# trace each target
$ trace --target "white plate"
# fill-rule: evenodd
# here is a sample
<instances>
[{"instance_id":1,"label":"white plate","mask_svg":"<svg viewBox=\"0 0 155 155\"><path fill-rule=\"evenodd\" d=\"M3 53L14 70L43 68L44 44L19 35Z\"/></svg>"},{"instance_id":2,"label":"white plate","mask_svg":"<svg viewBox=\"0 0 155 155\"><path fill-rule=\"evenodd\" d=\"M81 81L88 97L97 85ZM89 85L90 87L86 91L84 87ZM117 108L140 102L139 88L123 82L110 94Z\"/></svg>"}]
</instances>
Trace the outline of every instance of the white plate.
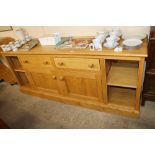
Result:
<instances>
[{"instance_id":1,"label":"white plate","mask_svg":"<svg viewBox=\"0 0 155 155\"><path fill-rule=\"evenodd\" d=\"M142 41L139 39L127 39L125 40L121 43L124 43L122 44L128 47L134 47L138 46L142 44Z\"/></svg>"},{"instance_id":2,"label":"white plate","mask_svg":"<svg viewBox=\"0 0 155 155\"><path fill-rule=\"evenodd\" d=\"M138 39L143 40L146 36L146 34L139 34L137 35L124 35L121 37L125 40L126 39Z\"/></svg>"},{"instance_id":3,"label":"white plate","mask_svg":"<svg viewBox=\"0 0 155 155\"><path fill-rule=\"evenodd\" d=\"M118 44L119 43L115 42L114 46L110 46L106 43L104 43L104 47L111 49L116 47Z\"/></svg>"}]
</instances>

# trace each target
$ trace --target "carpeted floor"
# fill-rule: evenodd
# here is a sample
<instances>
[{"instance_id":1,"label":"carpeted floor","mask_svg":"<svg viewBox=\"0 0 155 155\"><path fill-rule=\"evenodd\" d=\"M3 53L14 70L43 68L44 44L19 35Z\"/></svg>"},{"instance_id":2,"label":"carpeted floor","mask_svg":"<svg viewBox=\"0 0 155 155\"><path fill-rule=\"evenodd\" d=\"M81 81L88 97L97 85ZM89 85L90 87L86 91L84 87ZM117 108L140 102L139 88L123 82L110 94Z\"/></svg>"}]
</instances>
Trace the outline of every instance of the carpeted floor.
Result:
<instances>
[{"instance_id":1,"label":"carpeted floor","mask_svg":"<svg viewBox=\"0 0 155 155\"><path fill-rule=\"evenodd\" d=\"M76 106L68 105L49 100L27 95L20 92L17 85L12 86L6 82L2 82L0 85L0 118L4 120L8 124L10 128L21 129L44 128L55 129L82 128L86 129L91 128L109 128L141 128L155 128L155 103L151 102L147 102L145 107L141 107L141 115L139 119L134 119L116 115L83 108Z\"/></svg>"}]
</instances>

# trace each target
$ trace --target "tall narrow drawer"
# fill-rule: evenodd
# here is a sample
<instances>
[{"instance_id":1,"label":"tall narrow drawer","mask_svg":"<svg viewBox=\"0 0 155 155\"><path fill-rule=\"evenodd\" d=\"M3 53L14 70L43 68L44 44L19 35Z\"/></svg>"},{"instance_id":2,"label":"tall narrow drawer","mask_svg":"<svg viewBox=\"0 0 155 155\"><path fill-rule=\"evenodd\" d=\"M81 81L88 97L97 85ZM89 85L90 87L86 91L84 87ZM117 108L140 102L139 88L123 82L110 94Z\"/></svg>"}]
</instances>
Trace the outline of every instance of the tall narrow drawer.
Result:
<instances>
[{"instance_id":1,"label":"tall narrow drawer","mask_svg":"<svg viewBox=\"0 0 155 155\"><path fill-rule=\"evenodd\" d=\"M41 55L23 55L19 57L21 58L20 59L22 64L24 68L31 68L35 67L42 68L53 67L52 61L50 57L51 56Z\"/></svg>"},{"instance_id":2,"label":"tall narrow drawer","mask_svg":"<svg viewBox=\"0 0 155 155\"><path fill-rule=\"evenodd\" d=\"M99 71L100 69L99 61L98 59L82 58L54 58L54 60L56 67L60 68L64 68L75 69L88 70Z\"/></svg>"}]
</instances>

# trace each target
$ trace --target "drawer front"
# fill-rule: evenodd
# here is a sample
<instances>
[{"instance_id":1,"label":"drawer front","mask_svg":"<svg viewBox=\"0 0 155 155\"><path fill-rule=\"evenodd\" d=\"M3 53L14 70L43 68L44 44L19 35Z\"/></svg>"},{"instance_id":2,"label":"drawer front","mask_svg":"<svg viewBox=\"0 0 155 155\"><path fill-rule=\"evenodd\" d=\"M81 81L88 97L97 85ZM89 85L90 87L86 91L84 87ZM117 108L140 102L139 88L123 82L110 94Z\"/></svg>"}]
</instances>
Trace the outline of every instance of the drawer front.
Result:
<instances>
[{"instance_id":1,"label":"drawer front","mask_svg":"<svg viewBox=\"0 0 155 155\"><path fill-rule=\"evenodd\" d=\"M53 68L52 58L51 60L50 56L40 55L22 55L24 56L20 56L20 58L23 68L27 69L36 68Z\"/></svg>"},{"instance_id":2,"label":"drawer front","mask_svg":"<svg viewBox=\"0 0 155 155\"><path fill-rule=\"evenodd\" d=\"M100 69L99 61L98 59L82 58L54 58L54 60L56 67L60 68L64 68L75 69L88 70L99 71Z\"/></svg>"}]
</instances>

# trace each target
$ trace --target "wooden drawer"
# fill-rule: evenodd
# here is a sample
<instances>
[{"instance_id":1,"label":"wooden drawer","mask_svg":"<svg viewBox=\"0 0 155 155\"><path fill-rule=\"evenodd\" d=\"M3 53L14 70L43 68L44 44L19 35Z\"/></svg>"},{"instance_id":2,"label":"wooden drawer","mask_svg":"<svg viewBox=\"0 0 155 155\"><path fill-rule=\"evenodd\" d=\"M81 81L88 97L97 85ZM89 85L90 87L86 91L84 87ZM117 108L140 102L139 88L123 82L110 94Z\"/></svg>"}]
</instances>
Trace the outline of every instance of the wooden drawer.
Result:
<instances>
[{"instance_id":1,"label":"wooden drawer","mask_svg":"<svg viewBox=\"0 0 155 155\"><path fill-rule=\"evenodd\" d=\"M28 69L37 68L41 68L39 69L44 68L53 68L53 65L52 60L50 56L40 55L24 55L20 56L20 58L23 68Z\"/></svg>"},{"instance_id":2,"label":"wooden drawer","mask_svg":"<svg viewBox=\"0 0 155 155\"><path fill-rule=\"evenodd\" d=\"M54 60L56 67L61 68L66 68L75 69L88 70L99 71L100 69L99 61L98 59L82 58L54 58Z\"/></svg>"}]
</instances>

